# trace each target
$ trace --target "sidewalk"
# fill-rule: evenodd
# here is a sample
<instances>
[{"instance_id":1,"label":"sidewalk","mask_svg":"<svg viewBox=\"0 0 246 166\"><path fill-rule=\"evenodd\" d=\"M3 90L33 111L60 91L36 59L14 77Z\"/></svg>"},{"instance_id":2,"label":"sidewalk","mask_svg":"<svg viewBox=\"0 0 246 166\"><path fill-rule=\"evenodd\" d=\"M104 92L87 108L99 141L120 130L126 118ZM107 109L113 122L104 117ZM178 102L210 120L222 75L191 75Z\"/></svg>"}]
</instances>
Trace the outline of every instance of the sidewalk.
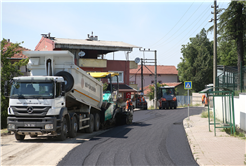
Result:
<instances>
[{"instance_id":1,"label":"sidewalk","mask_svg":"<svg viewBox=\"0 0 246 166\"><path fill-rule=\"evenodd\" d=\"M199 165L233 165L246 165L244 162L246 163L245 146L245 140L241 139L242 138L234 137L229 135L225 132L220 131L220 129L216 129L216 136L214 136L214 128L211 124L210 128L212 132L208 132L208 118L201 118L201 115L195 115L190 117L190 121L188 118L184 119L183 123L192 152L195 159Z\"/></svg>"}]
</instances>

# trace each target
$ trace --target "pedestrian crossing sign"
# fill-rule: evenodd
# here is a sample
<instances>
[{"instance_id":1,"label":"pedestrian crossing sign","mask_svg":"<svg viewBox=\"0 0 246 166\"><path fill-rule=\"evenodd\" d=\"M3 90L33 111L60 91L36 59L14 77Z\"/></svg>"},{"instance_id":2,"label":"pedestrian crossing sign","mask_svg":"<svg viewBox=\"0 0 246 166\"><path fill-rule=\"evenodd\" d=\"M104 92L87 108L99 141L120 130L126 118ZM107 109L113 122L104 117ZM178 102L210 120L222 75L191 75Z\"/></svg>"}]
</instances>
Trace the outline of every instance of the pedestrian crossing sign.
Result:
<instances>
[{"instance_id":1,"label":"pedestrian crossing sign","mask_svg":"<svg viewBox=\"0 0 246 166\"><path fill-rule=\"evenodd\" d=\"M185 81L184 84L184 89L192 89L192 81Z\"/></svg>"}]
</instances>

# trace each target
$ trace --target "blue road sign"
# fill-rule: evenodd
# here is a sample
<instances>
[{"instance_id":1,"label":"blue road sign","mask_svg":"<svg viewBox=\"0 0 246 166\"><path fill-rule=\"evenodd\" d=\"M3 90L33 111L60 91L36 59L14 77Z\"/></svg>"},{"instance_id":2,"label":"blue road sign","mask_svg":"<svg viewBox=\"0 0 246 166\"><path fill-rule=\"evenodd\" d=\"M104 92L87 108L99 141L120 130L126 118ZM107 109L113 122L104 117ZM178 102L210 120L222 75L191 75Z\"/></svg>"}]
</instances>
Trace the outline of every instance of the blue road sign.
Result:
<instances>
[{"instance_id":1,"label":"blue road sign","mask_svg":"<svg viewBox=\"0 0 246 166\"><path fill-rule=\"evenodd\" d=\"M192 81L185 81L184 84L184 89L192 89Z\"/></svg>"}]
</instances>

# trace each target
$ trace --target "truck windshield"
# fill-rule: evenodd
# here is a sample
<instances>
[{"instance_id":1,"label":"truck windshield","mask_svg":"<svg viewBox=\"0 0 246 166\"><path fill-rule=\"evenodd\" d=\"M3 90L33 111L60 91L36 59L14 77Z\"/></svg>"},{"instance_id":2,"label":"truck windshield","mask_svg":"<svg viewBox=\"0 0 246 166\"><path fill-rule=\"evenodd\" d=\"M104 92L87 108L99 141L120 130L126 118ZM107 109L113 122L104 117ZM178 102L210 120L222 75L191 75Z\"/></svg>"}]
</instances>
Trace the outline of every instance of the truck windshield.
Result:
<instances>
[{"instance_id":1,"label":"truck windshield","mask_svg":"<svg viewBox=\"0 0 246 166\"><path fill-rule=\"evenodd\" d=\"M10 98L27 99L49 99L54 98L54 83L52 82L14 82L12 85L10 94Z\"/></svg>"},{"instance_id":2,"label":"truck windshield","mask_svg":"<svg viewBox=\"0 0 246 166\"><path fill-rule=\"evenodd\" d=\"M166 89L162 89L162 96L169 95L174 95L174 89L172 88L168 88Z\"/></svg>"}]
</instances>

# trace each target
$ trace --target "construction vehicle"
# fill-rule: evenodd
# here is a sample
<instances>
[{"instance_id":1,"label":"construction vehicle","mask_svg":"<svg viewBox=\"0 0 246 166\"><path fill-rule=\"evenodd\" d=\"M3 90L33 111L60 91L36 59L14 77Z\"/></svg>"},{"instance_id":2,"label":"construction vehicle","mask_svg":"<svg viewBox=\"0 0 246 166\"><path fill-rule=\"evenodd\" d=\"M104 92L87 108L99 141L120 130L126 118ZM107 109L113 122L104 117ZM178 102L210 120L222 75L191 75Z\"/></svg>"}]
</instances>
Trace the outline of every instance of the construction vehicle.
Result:
<instances>
[{"instance_id":1,"label":"construction vehicle","mask_svg":"<svg viewBox=\"0 0 246 166\"><path fill-rule=\"evenodd\" d=\"M9 82L12 84L9 99L8 116L7 120L8 130L14 132L17 140L24 140L26 134L32 137L45 134L48 136L56 137L60 140L65 140L68 136L72 138L76 137L78 130L86 129L84 130L89 133L99 130L99 128L110 120L115 121L116 117L122 121L119 109L112 98L114 92L111 89L107 94L103 94L103 84L74 64L74 55L68 51L23 51L23 54L29 57L29 62L27 66L30 71L31 76L25 76L15 77ZM5 82L5 94L7 97L7 85ZM109 74L108 79L112 79L111 74ZM132 119L132 114L131 117L127 117L128 119Z\"/></svg>"},{"instance_id":2,"label":"construction vehicle","mask_svg":"<svg viewBox=\"0 0 246 166\"><path fill-rule=\"evenodd\" d=\"M139 108L142 110L147 110L148 109L148 105L144 97L144 93L142 92L136 95L137 98L136 99L136 106L134 107Z\"/></svg>"},{"instance_id":3,"label":"construction vehicle","mask_svg":"<svg viewBox=\"0 0 246 166\"><path fill-rule=\"evenodd\" d=\"M175 93L175 87L173 86L163 86L162 88L161 86L158 94L159 108L160 109L172 109L172 108L176 109L177 107L177 99Z\"/></svg>"},{"instance_id":4,"label":"construction vehicle","mask_svg":"<svg viewBox=\"0 0 246 166\"><path fill-rule=\"evenodd\" d=\"M131 109L128 111L127 112L126 107L119 107L118 100L119 89L118 88L119 86L118 73L106 72L88 72L88 74L97 79L109 79L109 83L107 88L103 93L103 103L101 107L102 111L101 110L102 124L104 123L102 122L107 122L111 124L114 123L117 125L128 124L132 124L133 116L133 109ZM114 86L112 83L112 78L114 77L117 76L116 79L117 84L117 88L116 90Z\"/></svg>"}]
</instances>

